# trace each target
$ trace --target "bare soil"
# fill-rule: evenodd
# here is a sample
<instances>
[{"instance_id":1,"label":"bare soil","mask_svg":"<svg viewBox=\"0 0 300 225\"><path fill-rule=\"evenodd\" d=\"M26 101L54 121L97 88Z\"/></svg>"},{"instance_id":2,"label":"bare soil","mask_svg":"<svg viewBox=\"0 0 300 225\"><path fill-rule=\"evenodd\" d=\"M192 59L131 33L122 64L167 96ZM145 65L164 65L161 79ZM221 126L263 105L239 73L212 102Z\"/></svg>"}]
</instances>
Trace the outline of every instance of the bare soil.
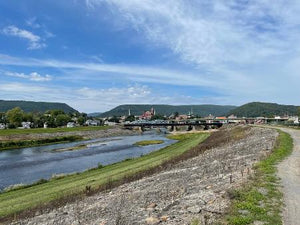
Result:
<instances>
[{"instance_id":1,"label":"bare soil","mask_svg":"<svg viewBox=\"0 0 300 225\"><path fill-rule=\"evenodd\" d=\"M223 131L233 136L225 136L219 140L224 144L213 148L206 147L208 149L197 156L178 163L160 172L133 182L122 185L106 192L101 192L81 200L66 205L56 209L50 209L46 212L36 214L34 217L13 222L10 224L75 224L121 225L150 224L176 224L180 225L189 224L194 219L199 219L202 224L211 224L219 219L226 211L230 203L230 197L227 191L240 187L253 173L252 169L253 164L265 157L270 153L274 146L277 135L276 130L264 128L253 127L245 129L228 129ZM208 143L201 144L203 149L213 139L208 139Z\"/></svg>"}]
</instances>

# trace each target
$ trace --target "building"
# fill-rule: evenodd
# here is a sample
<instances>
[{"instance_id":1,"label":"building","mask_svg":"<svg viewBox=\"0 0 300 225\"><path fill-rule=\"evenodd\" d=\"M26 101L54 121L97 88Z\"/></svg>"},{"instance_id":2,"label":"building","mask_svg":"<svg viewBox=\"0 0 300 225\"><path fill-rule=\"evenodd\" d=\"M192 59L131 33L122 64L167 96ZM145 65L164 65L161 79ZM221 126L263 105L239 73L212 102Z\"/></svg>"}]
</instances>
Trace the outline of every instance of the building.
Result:
<instances>
[{"instance_id":1,"label":"building","mask_svg":"<svg viewBox=\"0 0 300 225\"><path fill-rule=\"evenodd\" d=\"M105 120L104 125L110 126L114 126L118 123L114 122L106 121Z\"/></svg>"},{"instance_id":2,"label":"building","mask_svg":"<svg viewBox=\"0 0 300 225\"><path fill-rule=\"evenodd\" d=\"M232 115L228 116L228 119L237 119L237 115L236 117L233 113Z\"/></svg>"},{"instance_id":3,"label":"building","mask_svg":"<svg viewBox=\"0 0 300 225\"><path fill-rule=\"evenodd\" d=\"M98 120L92 120L90 119L86 121L85 124L85 125L90 126L99 126L100 125L100 121Z\"/></svg>"},{"instance_id":4,"label":"building","mask_svg":"<svg viewBox=\"0 0 300 225\"><path fill-rule=\"evenodd\" d=\"M297 116L291 116L290 118L289 116L288 122L291 122L295 124L299 124L299 117Z\"/></svg>"},{"instance_id":5,"label":"building","mask_svg":"<svg viewBox=\"0 0 300 225\"><path fill-rule=\"evenodd\" d=\"M175 121L186 120L190 117L187 115L186 115L182 114L184 115L180 115L174 119L177 120Z\"/></svg>"},{"instance_id":6,"label":"building","mask_svg":"<svg viewBox=\"0 0 300 225\"><path fill-rule=\"evenodd\" d=\"M20 128L26 129L30 129L31 127L31 122L22 122L21 125L22 123L22 127Z\"/></svg>"},{"instance_id":7,"label":"building","mask_svg":"<svg viewBox=\"0 0 300 225\"><path fill-rule=\"evenodd\" d=\"M149 111L144 112L140 117L140 119L145 120L150 120L152 117L153 116L155 115L155 111L154 108L150 108L152 109Z\"/></svg>"},{"instance_id":8,"label":"building","mask_svg":"<svg viewBox=\"0 0 300 225\"><path fill-rule=\"evenodd\" d=\"M219 120L219 122L224 124L228 123L228 121L226 117L217 117L214 119Z\"/></svg>"},{"instance_id":9,"label":"building","mask_svg":"<svg viewBox=\"0 0 300 225\"><path fill-rule=\"evenodd\" d=\"M76 126L75 123L76 122L68 122L67 125L68 128L72 128Z\"/></svg>"}]
</instances>

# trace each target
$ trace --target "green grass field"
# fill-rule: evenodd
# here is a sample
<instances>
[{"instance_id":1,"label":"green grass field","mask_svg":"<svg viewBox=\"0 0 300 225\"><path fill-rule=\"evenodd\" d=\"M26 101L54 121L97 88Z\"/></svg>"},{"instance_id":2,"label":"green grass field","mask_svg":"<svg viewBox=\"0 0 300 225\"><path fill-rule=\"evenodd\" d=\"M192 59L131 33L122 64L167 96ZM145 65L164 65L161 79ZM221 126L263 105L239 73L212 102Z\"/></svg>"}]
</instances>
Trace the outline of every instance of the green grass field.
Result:
<instances>
[{"instance_id":1,"label":"green grass field","mask_svg":"<svg viewBox=\"0 0 300 225\"><path fill-rule=\"evenodd\" d=\"M27 134L42 133L46 133L65 132L84 131L105 130L104 129L109 129L109 126L94 126L96 127L91 126L88 126L84 127L80 127L66 128L68 127L60 128L42 128L24 129L8 129L0 130L0 136L8 135L21 134Z\"/></svg>"},{"instance_id":2,"label":"green grass field","mask_svg":"<svg viewBox=\"0 0 300 225\"><path fill-rule=\"evenodd\" d=\"M194 134L185 135L184 138L176 137L181 140L170 146L135 159L126 160L122 162L106 166L102 168L88 171L78 174L71 175L60 179L54 179L44 183L25 188L2 193L0 195L0 218L13 215L25 210L27 210L57 200L61 199L67 196L79 194L83 192L87 186L91 186L92 189L96 189L103 185L107 184L107 183L123 179L125 177L130 176L149 169L159 166L164 162L182 154L206 139L209 135L207 132L202 134L198 133Z\"/></svg>"},{"instance_id":3,"label":"green grass field","mask_svg":"<svg viewBox=\"0 0 300 225\"><path fill-rule=\"evenodd\" d=\"M134 145L141 146L146 146L150 145L161 144L165 142L162 140L143 140L145 141L140 141L135 143Z\"/></svg>"},{"instance_id":4,"label":"green grass field","mask_svg":"<svg viewBox=\"0 0 300 225\"><path fill-rule=\"evenodd\" d=\"M233 190L230 194L233 199L233 204L227 219L228 225L240 225L253 224L254 221L260 221L264 224L274 225L278 225L282 224L281 212L282 200L282 194L279 188L279 179L276 175L276 165L291 153L293 148L293 141L289 134L279 131L279 136L277 140L277 145L270 156L266 159L258 163L255 167L255 175L251 181L243 188L239 190ZM264 189L265 195L260 191Z\"/></svg>"}]
</instances>

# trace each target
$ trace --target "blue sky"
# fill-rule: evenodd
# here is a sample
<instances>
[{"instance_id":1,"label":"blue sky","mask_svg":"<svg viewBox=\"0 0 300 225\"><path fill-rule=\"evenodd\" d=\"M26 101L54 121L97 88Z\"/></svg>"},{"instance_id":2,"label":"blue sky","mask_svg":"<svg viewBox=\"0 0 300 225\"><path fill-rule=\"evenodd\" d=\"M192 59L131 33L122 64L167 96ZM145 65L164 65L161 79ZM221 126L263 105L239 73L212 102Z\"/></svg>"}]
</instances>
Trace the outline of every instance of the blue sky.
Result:
<instances>
[{"instance_id":1,"label":"blue sky","mask_svg":"<svg viewBox=\"0 0 300 225\"><path fill-rule=\"evenodd\" d=\"M239 105L252 101L264 101L300 105L300 73L300 2L296 0L227 0L164 0L65 0L59 1L45 0L41 1L33 0L20 1L16 0L0 0L0 99L15 99L42 101L64 102L81 111L88 112L105 111L120 104L222 104Z\"/></svg>"}]
</instances>

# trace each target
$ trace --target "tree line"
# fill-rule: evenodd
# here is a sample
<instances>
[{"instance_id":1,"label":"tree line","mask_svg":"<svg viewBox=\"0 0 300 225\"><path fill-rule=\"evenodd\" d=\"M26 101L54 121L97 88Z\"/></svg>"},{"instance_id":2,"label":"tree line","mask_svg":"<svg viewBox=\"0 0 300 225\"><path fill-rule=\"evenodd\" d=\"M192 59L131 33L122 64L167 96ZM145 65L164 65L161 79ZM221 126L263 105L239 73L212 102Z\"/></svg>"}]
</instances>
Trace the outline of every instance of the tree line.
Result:
<instances>
[{"instance_id":1,"label":"tree line","mask_svg":"<svg viewBox=\"0 0 300 225\"><path fill-rule=\"evenodd\" d=\"M80 125L84 125L87 119L89 119L86 113L72 112L66 113L62 110L48 110L44 113L36 112L31 112L27 113L23 111L20 107L16 107L6 112L0 112L0 123L7 125L8 128L16 128L22 126L22 122L30 122L32 127L37 128L44 127L44 124L51 128L66 126L68 122L75 122Z\"/></svg>"}]
</instances>

